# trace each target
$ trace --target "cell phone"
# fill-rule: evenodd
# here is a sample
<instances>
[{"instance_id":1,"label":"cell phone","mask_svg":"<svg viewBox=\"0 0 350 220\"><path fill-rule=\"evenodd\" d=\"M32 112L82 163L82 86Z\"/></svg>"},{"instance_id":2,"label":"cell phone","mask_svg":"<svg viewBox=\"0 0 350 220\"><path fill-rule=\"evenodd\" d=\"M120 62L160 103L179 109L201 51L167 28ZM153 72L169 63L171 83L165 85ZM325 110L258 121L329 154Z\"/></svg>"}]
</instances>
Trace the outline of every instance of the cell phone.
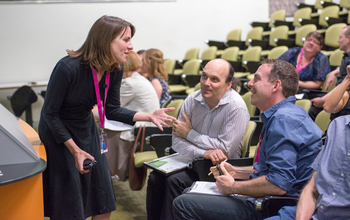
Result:
<instances>
[{"instance_id":1,"label":"cell phone","mask_svg":"<svg viewBox=\"0 0 350 220\"><path fill-rule=\"evenodd\" d=\"M97 162L96 160L93 161L89 159L85 159L83 163L83 169L85 170L89 170L93 168L95 166Z\"/></svg>"},{"instance_id":2,"label":"cell phone","mask_svg":"<svg viewBox=\"0 0 350 220\"><path fill-rule=\"evenodd\" d=\"M220 167L220 162L218 165L217 163L217 168L219 171L220 175L224 175Z\"/></svg>"}]
</instances>

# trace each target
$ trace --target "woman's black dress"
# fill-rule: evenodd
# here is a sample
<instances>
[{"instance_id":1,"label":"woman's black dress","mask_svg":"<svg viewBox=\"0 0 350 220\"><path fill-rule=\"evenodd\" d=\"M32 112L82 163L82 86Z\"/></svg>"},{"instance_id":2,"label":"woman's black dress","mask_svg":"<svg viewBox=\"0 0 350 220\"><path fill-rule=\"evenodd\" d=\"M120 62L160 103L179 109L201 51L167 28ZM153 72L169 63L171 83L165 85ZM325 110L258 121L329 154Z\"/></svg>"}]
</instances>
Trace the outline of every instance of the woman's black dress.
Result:
<instances>
[{"instance_id":1,"label":"woman's black dress","mask_svg":"<svg viewBox=\"0 0 350 220\"><path fill-rule=\"evenodd\" d=\"M84 219L90 216L111 212L115 209L115 196L105 155L100 153L99 134L91 110L96 103L96 97L91 68L82 62L80 58L71 58L68 56L63 58L58 62L51 75L48 86L39 124L39 136L45 147L47 155L47 168L43 173L44 207L45 216L49 216L51 220L62 219L68 220L73 219ZM106 115L108 119L116 120L133 125L133 117L135 112L120 107L119 94L120 85L123 73L123 70L111 72L109 91L108 91L106 105ZM80 174L75 167L75 161L73 156L64 144L64 142L71 138L83 150L90 154L95 158L97 162L96 166L87 174ZM105 76L104 75L99 84L101 97L104 101Z\"/></svg>"}]
</instances>

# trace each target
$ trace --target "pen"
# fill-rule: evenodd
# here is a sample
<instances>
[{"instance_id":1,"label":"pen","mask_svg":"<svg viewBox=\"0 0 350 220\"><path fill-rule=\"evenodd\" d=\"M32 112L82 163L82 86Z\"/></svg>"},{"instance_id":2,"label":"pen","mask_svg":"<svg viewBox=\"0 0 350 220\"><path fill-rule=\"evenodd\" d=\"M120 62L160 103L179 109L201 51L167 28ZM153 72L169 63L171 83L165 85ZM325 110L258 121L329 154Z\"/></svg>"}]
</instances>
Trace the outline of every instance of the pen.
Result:
<instances>
[{"instance_id":1,"label":"pen","mask_svg":"<svg viewBox=\"0 0 350 220\"><path fill-rule=\"evenodd\" d=\"M216 165L221 175L223 175L223 174L220 167L220 163ZM208 174L209 177L212 173L212 172L211 170ZM221 162L225 162L228 160L226 159L223 161Z\"/></svg>"}]
</instances>

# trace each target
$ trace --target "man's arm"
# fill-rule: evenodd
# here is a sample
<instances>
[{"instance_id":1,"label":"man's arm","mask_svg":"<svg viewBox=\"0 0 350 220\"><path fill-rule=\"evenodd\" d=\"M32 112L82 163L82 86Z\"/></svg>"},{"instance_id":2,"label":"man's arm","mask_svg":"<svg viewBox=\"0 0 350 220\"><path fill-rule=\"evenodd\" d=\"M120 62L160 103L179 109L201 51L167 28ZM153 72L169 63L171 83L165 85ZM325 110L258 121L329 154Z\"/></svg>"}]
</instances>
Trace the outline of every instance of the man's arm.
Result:
<instances>
[{"instance_id":1,"label":"man's arm","mask_svg":"<svg viewBox=\"0 0 350 220\"><path fill-rule=\"evenodd\" d=\"M319 89L321 86L323 82L321 81L300 81L299 79L299 87L301 87L307 89Z\"/></svg>"},{"instance_id":2,"label":"man's arm","mask_svg":"<svg viewBox=\"0 0 350 220\"><path fill-rule=\"evenodd\" d=\"M350 66L348 66L347 69L348 74L340 84L334 89L332 91L331 95L326 99L324 104L323 106L324 110L330 113L336 113L340 111L345 105L347 101L348 97L348 93L346 92L348 89L350 85Z\"/></svg>"},{"instance_id":3,"label":"man's arm","mask_svg":"<svg viewBox=\"0 0 350 220\"><path fill-rule=\"evenodd\" d=\"M333 86L335 85L335 77L339 74L340 70L339 66L338 68L337 68L329 73L328 75L329 75L327 80L326 83L325 90L328 91L328 88L330 85Z\"/></svg>"},{"instance_id":4,"label":"man's arm","mask_svg":"<svg viewBox=\"0 0 350 220\"><path fill-rule=\"evenodd\" d=\"M178 132L173 133L173 149L178 152L184 155L192 158L203 157L205 152L212 150L220 150L226 155L232 155L236 150L243 138L249 119L249 115L247 111L243 108L235 108L237 107L229 109L225 112L228 117L226 118L225 123L219 126L218 126L216 122L215 127L219 127L220 133L215 137L210 137L209 135L201 134L191 127L189 133L185 132L183 133L187 133L186 137L182 136L174 135ZM180 124L186 121L182 113L186 113L187 116L192 114L190 110L191 106L191 102L194 102L193 98L192 100L185 100L185 101L180 111L178 120ZM202 117L197 115L196 116L192 115L192 117ZM183 128L178 130L184 130L184 126ZM214 120L212 123L215 124ZM229 106L225 107L229 108Z\"/></svg>"},{"instance_id":5,"label":"man's arm","mask_svg":"<svg viewBox=\"0 0 350 220\"><path fill-rule=\"evenodd\" d=\"M296 220L309 220L314 213L316 209L316 205L318 196L319 195L315 184L315 178L317 174L316 170L308 183L304 188L300 196L297 208L296 216Z\"/></svg>"},{"instance_id":6,"label":"man's arm","mask_svg":"<svg viewBox=\"0 0 350 220\"><path fill-rule=\"evenodd\" d=\"M262 197L266 195L283 195L288 192L268 181L264 175L256 178L245 181L236 181L228 172L224 166L221 167L222 171L224 175L216 176L216 184L220 193L225 194L238 194L245 195L258 198L258 197Z\"/></svg>"}]
</instances>

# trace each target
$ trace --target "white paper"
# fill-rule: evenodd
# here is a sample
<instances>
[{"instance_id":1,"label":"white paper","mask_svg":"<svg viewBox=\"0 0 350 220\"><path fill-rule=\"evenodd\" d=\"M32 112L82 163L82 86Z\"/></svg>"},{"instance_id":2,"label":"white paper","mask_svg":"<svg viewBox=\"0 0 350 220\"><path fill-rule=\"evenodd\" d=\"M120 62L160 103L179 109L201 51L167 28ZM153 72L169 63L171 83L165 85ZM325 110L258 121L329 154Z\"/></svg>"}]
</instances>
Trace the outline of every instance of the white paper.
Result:
<instances>
[{"instance_id":1,"label":"white paper","mask_svg":"<svg viewBox=\"0 0 350 220\"><path fill-rule=\"evenodd\" d=\"M304 95L304 93L300 94L297 94L295 95L296 99L302 99Z\"/></svg>"},{"instance_id":2,"label":"white paper","mask_svg":"<svg viewBox=\"0 0 350 220\"><path fill-rule=\"evenodd\" d=\"M188 193L195 193L211 195L230 196L239 197L243 197L248 198L249 196L242 195L238 194L234 194L226 195L222 194L219 192L215 182L201 181L196 181L192 186Z\"/></svg>"},{"instance_id":3,"label":"white paper","mask_svg":"<svg viewBox=\"0 0 350 220\"><path fill-rule=\"evenodd\" d=\"M105 116L105 126L104 124L105 129L111 130L114 131L127 131L132 129L133 127L134 126L130 125L120 122L112 120L108 120Z\"/></svg>"}]
</instances>

